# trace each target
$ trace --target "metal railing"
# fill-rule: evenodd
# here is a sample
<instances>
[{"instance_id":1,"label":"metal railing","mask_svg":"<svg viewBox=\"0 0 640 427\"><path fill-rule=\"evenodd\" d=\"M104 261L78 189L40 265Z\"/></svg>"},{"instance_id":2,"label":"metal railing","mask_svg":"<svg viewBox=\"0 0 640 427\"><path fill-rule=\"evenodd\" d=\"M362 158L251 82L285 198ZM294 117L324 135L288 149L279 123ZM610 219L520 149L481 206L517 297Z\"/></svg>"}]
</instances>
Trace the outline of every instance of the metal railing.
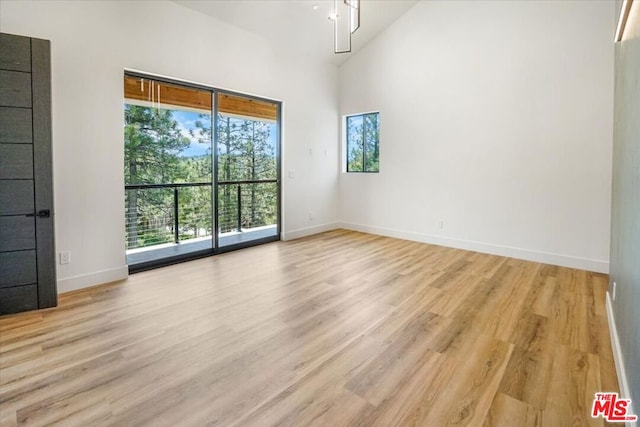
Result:
<instances>
[{"instance_id":1,"label":"metal railing","mask_svg":"<svg viewBox=\"0 0 640 427\"><path fill-rule=\"evenodd\" d=\"M211 236L213 232L213 223L211 182L199 183L143 184L125 185L125 199L126 241L128 250L132 249L169 243L177 244L185 240ZM246 229L275 224L277 220L277 180L219 181L218 220L219 233L240 232Z\"/></svg>"},{"instance_id":2,"label":"metal railing","mask_svg":"<svg viewBox=\"0 0 640 427\"><path fill-rule=\"evenodd\" d=\"M220 233L241 232L245 229L249 229L267 225L277 224L277 180L246 180L242 181L218 181L218 225Z\"/></svg>"}]
</instances>

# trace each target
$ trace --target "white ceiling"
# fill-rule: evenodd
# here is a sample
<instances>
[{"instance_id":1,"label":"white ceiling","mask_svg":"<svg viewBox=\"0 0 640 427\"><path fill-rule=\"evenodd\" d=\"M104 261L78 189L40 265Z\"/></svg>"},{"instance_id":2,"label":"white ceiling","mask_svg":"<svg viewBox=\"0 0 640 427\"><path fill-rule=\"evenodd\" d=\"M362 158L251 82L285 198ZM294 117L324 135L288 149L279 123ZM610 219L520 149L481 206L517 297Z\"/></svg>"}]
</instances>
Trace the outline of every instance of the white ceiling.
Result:
<instances>
[{"instance_id":1,"label":"white ceiling","mask_svg":"<svg viewBox=\"0 0 640 427\"><path fill-rule=\"evenodd\" d=\"M338 65L349 59L350 53L333 54L333 23L327 18L333 10L334 0L173 0L178 4L203 13L254 33L292 52L309 55L323 61ZM413 6L418 0L361 0L361 26L352 37L352 52L356 52ZM318 4L318 10L313 10L313 4Z\"/></svg>"}]
</instances>

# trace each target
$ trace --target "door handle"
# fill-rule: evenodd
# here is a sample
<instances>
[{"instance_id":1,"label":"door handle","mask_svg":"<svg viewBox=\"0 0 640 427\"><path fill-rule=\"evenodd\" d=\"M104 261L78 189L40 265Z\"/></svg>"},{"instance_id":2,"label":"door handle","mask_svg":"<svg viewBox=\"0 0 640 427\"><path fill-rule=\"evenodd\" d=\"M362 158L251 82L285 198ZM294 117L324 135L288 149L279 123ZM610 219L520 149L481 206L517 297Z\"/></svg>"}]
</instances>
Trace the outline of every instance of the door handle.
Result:
<instances>
[{"instance_id":1,"label":"door handle","mask_svg":"<svg viewBox=\"0 0 640 427\"><path fill-rule=\"evenodd\" d=\"M52 215L50 215L50 210L46 209L47 210L41 210L36 213L24 215L27 217L31 217L48 218Z\"/></svg>"}]
</instances>

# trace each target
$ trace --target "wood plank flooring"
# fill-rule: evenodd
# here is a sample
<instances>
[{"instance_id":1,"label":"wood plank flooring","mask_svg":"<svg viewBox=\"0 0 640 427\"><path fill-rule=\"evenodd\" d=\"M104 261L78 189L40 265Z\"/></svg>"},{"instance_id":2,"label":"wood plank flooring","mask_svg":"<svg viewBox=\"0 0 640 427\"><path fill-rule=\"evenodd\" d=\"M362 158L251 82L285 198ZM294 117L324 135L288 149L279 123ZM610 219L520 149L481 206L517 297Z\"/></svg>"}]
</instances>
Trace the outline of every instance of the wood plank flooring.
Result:
<instances>
[{"instance_id":1,"label":"wood plank flooring","mask_svg":"<svg viewBox=\"0 0 640 427\"><path fill-rule=\"evenodd\" d=\"M231 426L327 426L460 425L483 426L604 426L604 420L590 418L591 402L596 391L618 391L604 305L608 276L565 268L341 230L289 242L280 242L133 275L126 281L61 295L59 308L0 318L0 425Z\"/></svg>"}]
</instances>

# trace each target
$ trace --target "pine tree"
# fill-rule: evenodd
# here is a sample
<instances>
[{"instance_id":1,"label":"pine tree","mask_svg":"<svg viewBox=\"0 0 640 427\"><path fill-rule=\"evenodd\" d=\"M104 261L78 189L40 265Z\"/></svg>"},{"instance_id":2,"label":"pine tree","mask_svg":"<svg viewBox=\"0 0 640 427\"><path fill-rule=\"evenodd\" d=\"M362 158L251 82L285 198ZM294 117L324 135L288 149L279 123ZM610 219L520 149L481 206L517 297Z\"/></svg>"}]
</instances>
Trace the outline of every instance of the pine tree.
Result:
<instances>
[{"instance_id":1,"label":"pine tree","mask_svg":"<svg viewBox=\"0 0 640 427\"><path fill-rule=\"evenodd\" d=\"M171 110L159 109L127 104L125 108L125 127L124 131L125 153L125 185L138 184L157 184L171 182L179 175L181 169L179 153L189 146L190 140L181 134L177 121L173 119ZM155 240L162 239L158 236L141 235L147 226L151 216L159 209L164 210L163 214L170 218L173 213L165 208L166 203L162 203L162 199L166 197L166 191L148 191L128 190L126 195L128 243L128 247L137 247L139 237Z\"/></svg>"}]
</instances>

